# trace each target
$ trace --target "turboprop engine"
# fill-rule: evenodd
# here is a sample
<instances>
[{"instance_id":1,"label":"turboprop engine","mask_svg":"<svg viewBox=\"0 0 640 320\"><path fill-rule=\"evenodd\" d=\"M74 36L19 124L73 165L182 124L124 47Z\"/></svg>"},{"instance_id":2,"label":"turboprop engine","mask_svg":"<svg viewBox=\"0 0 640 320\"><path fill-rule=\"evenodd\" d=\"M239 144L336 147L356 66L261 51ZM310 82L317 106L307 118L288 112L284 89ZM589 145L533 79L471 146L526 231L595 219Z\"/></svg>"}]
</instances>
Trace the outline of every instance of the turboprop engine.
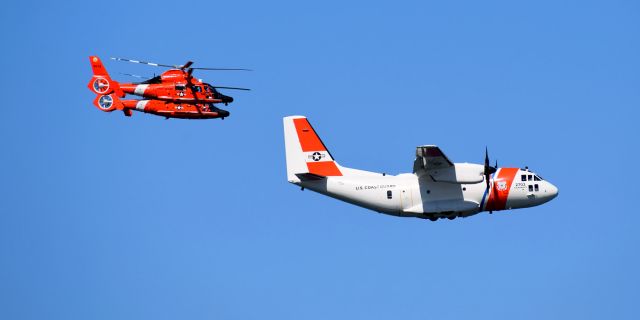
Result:
<instances>
[{"instance_id":1,"label":"turboprop engine","mask_svg":"<svg viewBox=\"0 0 640 320\"><path fill-rule=\"evenodd\" d=\"M484 166L478 164L464 163L457 163L453 166L445 169L440 169L425 171L425 174L429 175L435 182L443 182L461 184L473 184L482 182L484 179Z\"/></svg>"}]
</instances>

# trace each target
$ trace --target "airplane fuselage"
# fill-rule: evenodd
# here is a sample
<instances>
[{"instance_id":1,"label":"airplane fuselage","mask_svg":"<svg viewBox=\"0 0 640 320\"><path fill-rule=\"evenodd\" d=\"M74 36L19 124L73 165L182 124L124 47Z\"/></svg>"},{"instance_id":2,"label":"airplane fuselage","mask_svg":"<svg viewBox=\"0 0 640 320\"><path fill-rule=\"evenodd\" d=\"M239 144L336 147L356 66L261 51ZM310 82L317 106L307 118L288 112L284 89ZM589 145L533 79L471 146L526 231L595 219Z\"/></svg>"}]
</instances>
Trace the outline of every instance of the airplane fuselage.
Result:
<instances>
[{"instance_id":1,"label":"airplane fuselage","mask_svg":"<svg viewBox=\"0 0 640 320\"><path fill-rule=\"evenodd\" d=\"M357 175L332 176L316 180L295 180L291 182L304 188L347 202L379 212L399 216L427 218L458 217L467 217L483 211L495 211L535 206L553 199L557 194L557 188L545 180L534 181L536 175L530 171L514 168L500 168L492 175L488 191L485 183L462 184L434 181L430 176L411 173L392 175L369 172L365 174L360 170ZM348 172L347 168L341 168L341 172Z\"/></svg>"},{"instance_id":2,"label":"airplane fuselage","mask_svg":"<svg viewBox=\"0 0 640 320\"><path fill-rule=\"evenodd\" d=\"M431 219L465 217L484 211L488 212L536 206L549 201L557 196L559 190L553 185L527 169L490 167L487 151L485 155L485 164L459 163L452 163L437 146L427 145L417 147L413 173L391 175L366 171L340 166L335 160L306 118L302 116L290 116L283 119L284 127L287 173L287 181L301 187L353 204L379 212L397 216L417 217Z\"/></svg>"}]
</instances>

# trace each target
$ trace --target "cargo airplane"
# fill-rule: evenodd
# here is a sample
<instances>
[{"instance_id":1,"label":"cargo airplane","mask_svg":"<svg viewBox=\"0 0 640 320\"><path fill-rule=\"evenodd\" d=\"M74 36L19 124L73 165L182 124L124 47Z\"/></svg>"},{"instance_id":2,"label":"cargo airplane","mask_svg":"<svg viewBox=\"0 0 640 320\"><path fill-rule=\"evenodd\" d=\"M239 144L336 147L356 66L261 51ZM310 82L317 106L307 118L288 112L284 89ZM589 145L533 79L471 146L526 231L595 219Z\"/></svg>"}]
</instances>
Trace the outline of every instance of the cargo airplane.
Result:
<instances>
[{"instance_id":1,"label":"cargo airplane","mask_svg":"<svg viewBox=\"0 0 640 320\"><path fill-rule=\"evenodd\" d=\"M299 186L346 202L379 212L396 216L425 218L434 221L443 218L467 217L485 211L490 212L511 209L531 207L545 203L558 196L558 188L527 168L500 168L489 165L489 157L485 149L485 164L453 163L437 146L431 145L418 146L412 172L393 175L360 170L340 166L335 160L306 118L302 116L290 116L283 119L285 140L287 176L288 181Z\"/></svg>"}]
</instances>

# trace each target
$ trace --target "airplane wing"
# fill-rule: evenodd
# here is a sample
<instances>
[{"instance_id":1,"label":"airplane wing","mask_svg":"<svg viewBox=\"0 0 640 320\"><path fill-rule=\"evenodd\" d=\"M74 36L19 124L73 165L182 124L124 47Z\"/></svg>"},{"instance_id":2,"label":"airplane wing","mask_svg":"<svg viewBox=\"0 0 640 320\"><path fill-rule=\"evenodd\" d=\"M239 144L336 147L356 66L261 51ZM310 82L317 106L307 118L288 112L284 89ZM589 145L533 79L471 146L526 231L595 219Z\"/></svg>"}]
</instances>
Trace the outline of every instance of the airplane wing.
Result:
<instances>
[{"instance_id":1,"label":"airplane wing","mask_svg":"<svg viewBox=\"0 0 640 320\"><path fill-rule=\"evenodd\" d=\"M425 145L423 146L418 146L416 149L416 159L414 163L414 172L423 171L439 170L449 168L454 166L453 164L447 157L440 149L440 148L434 145Z\"/></svg>"}]
</instances>

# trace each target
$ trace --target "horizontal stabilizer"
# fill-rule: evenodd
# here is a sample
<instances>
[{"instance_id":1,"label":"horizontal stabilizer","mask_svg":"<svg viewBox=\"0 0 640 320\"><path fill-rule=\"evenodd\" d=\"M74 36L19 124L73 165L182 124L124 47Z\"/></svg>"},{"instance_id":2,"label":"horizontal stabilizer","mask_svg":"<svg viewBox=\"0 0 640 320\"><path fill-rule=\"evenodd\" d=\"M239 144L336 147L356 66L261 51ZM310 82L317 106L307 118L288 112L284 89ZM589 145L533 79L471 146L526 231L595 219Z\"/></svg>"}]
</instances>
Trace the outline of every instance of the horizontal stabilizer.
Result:
<instances>
[{"instance_id":1,"label":"horizontal stabilizer","mask_svg":"<svg viewBox=\"0 0 640 320\"><path fill-rule=\"evenodd\" d=\"M300 180L305 181L313 181L327 179L325 178L327 177L318 175L311 173L301 173L296 175Z\"/></svg>"}]
</instances>

